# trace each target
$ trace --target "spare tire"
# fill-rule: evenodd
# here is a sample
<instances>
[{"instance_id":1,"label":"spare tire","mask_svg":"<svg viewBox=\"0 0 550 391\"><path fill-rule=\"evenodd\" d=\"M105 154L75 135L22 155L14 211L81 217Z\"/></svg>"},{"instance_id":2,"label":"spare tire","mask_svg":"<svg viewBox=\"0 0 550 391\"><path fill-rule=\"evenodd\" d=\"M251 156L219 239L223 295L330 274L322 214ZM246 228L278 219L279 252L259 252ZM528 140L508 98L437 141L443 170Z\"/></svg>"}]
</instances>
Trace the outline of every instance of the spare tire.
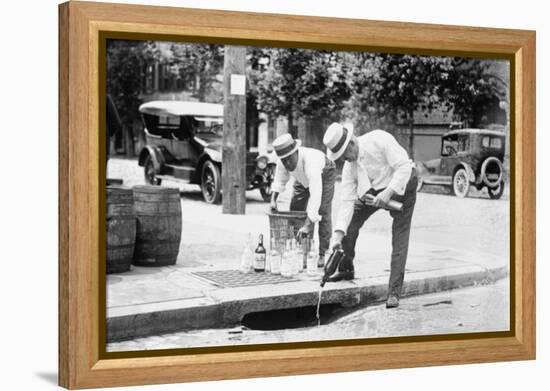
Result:
<instances>
[{"instance_id":1,"label":"spare tire","mask_svg":"<svg viewBox=\"0 0 550 391\"><path fill-rule=\"evenodd\" d=\"M486 159L482 164L480 172L480 175L483 182L487 187L494 188L498 186L502 182L504 173L503 166L501 162L497 157L491 156Z\"/></svg>"}]
</instances>

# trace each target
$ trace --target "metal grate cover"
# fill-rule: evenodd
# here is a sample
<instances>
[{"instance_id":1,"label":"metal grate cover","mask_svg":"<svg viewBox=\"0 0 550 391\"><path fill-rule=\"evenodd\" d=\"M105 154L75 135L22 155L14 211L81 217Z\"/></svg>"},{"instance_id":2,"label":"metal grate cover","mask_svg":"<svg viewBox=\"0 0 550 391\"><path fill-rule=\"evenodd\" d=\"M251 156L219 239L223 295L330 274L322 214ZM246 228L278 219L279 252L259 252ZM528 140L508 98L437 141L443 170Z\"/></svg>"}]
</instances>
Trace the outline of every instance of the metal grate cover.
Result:
<instances>
[{"instance_id":1,"label":"metal grate cover","mask_svg":"<svg viewBox=\"0 0 550 391\"><path fill-rule=\"evenodd\" d=\"M193 275L207 280L225 288L230 288L259 285L292 282L299 281L298 279L285 277L279 275L275 275L268 272L257 272L243 273L238 270L217 270L213 271L200 271L192 272Z\"/></svg>"}]
</instances>

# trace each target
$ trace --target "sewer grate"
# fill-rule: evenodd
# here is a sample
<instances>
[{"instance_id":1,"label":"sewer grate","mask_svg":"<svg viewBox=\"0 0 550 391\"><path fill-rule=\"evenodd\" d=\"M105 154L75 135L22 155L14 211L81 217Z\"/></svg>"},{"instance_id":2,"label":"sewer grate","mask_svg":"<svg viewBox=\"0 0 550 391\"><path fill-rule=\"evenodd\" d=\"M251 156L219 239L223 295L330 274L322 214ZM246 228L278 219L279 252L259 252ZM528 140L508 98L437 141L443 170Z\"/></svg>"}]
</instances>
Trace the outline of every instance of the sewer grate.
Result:
<instances>
[{"instance_id":1,"label":"sewer grate","mask_svg":"<svg viewBox=\"0 0 550 391\"><path fill-rule=\"evenodd\" d=\"M223 287L229 288L260 285L291 282L298 281L298 279L285 277L265 272L259 272L243 273L238 270L217 270L213 271L200 271L192 272L193 275L207 280Z\"/></svg>"}]
</instances>

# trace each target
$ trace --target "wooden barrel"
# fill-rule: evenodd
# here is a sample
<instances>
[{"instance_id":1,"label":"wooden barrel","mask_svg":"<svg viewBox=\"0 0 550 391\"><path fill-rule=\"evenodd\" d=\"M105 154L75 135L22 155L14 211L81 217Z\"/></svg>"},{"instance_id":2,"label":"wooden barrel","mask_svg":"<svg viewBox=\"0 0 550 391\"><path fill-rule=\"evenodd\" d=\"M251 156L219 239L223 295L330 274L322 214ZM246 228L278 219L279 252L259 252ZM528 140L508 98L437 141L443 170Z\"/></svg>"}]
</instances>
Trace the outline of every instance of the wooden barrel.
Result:
<instances>
[{"instance_id":1,"label":"wooden barrel","mask_svg":"<svg viewBox=\"0 0 550 391\"><path fill-rule=\"evenodd\" d=\"M130 188L114 187L107 187L107 201L106 205L107 229L107 248L106 261L107 273L118 273L128 271L132 262L134 251L136 228L136 218L134 210L133 192Z\"/></svg>"},{"instance_id":2,"label":"wooden barrel","mask_svg":"<svg viewBox=\"0 0 550 391\"><path fill-rule=\"evenodd\" d=\"M158 186L135 186L133 190L134 196L134 208L136 215L136 241L133 264L141 266L159 266L172 265L176 263L181 238L182 224L182 216L179 190L175 188L170 188Z\"/></svg>"}]
</instances>

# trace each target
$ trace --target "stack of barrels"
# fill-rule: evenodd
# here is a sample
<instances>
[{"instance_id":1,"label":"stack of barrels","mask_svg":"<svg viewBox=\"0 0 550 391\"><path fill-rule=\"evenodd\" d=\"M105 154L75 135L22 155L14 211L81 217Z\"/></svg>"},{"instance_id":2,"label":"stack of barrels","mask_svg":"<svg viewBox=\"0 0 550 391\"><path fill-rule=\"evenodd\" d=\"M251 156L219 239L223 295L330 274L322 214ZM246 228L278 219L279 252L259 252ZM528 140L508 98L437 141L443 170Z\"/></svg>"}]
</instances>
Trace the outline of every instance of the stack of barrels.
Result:
<instances>
[{"instance_id":1,"label":"stack of barrels","mask_svg":"<svg viewBox=\"0 0 550 391\"><path fill-rule=\"evenodd\" d=\"M161 266L172 265L176 263L181 238L182 222L182 216L179 189L154 186L136 186L131 189L120 187L107 187L107 273L120 273L130 270L131 264L142 266Z\"/></svg>"}]
</instances>

